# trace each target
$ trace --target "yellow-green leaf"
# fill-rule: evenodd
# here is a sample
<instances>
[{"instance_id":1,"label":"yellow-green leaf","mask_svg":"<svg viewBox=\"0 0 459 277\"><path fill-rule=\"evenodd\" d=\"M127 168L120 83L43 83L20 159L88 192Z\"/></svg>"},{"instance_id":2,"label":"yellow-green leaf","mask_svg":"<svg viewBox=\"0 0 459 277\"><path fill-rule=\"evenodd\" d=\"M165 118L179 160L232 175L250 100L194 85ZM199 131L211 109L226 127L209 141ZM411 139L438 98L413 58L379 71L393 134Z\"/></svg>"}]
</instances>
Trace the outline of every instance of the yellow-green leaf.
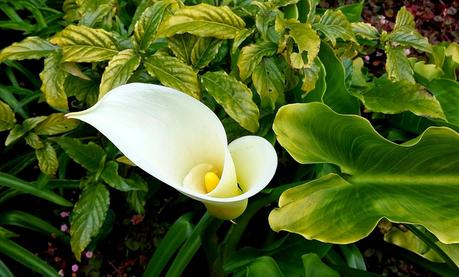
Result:
<instances>
[{"instance_id":1,"label":"yellow-green leaf","mask_svg":"<svg viewBox=\"0 0 459 277\"><path fill-rule=\"evenodd\" d=\"M11 130L9 129L13 128L16 122L15 115L12 109L5 103L1 101L0 102L0 131Z\"/></svg>"},{"instance_id":2,"label":"yellow-green leaf","mask_svg":"<svg viewBox=\"0 0 459 277\"><path fill-rule=\"evenodd\" d=\"M59 165L55 149L54 149L50 143L46 142L45 141L44 146L44 147L36 149L35 151L38 162L39 167L42 172L48 175L55 175Z\"/></svg>"},{"instance_id":3,"label":"yellow-green leaf","mask_svg":"<svg viewBox=\"0 0 459 277\"><path fill-rule=\"evenodd\" d=\"M127 49L120 52L115 56L111 59L102 76L99 92L100 92L99 97L100 98L112 89L118 86L126 83L133 73L138 67L142 58L132 49Z\"/></svg>"},{"instance_id":4,"label":"yellow-green leaf","mask_svg":"<svg viewBox=\"0 0 459 277\"><path fill-rule=\"evenodd\" d=\"M352 30L355 34L355 35L360 37L364 39L373 40L377 40L379 37L379 33L377 29L375 27L368 23L362 22L352 22L351 25Z\"/></svg>"},{"instance_id":5,"label":"yellow-green leaf","mask_svg":"<svg viewBox=\"0 0 459 277\"><path fill-rule=\"evenodd\" d=\"M118 53L114 38L114 34L101 29L95 29L84 26L69 25L65 29L54 36L51 40L51 42L62 47L63 55L63 61L88 62L95 62L108 60Z\"/></svg>"},{"instance_id":6,"label":"yellow-green leaf","mask_svg":"<svg viewBox=\"0 0 459 277\"><path fill-rule=\"evenodd\" d=\"M198 99L200 98L201 94L196 72L195 72L191 66L185 64L175 57L155 55L147 59L144 63L145 67L150 74L157 77L163 85L170 87L175 88L192 96Z\"/></svg>"},{"instance_id":7,"label":"yellow-green leaf","mask_svg":"<svg viewBox=\"0 0 459 277\"><path fill-rule=\"evenodd\" d=\"M35 59L39 59L48 55L54 51L57 48L47 41L38 37L31 36L33 37L28 37L23 40L19 42L16 42L9 46L3 49L0 53L0 63L8 59L12 60Z\"/></svg>"},{"instance_id":8,"label":"yellow-green leaf","mask_svg":"<svg viewBox=\"0 0 459 277\"><path fill-rule=\"evenodd\" d=\"M458 64L459 64L459 44L455 42L453 42L445 49L445 53L447 56L451 56L453 61Z\"/></svg>"},{"instance_id":9,"label":"yellow-green leaf","mask_svg":"<svg viewBox=\"0 0 459 277\"><path fill-rule=\"evenodd\" d=\"M398 28L406 26L407 27L414 29L415 28L415 24L414 17L404 6L398 11L396 18L395 27L394 25L394 30L398 29Z\"/></svg>"},{"instance_id":10,"label":"yellow-green leaf","mask_svg":"<svg viewBox=\"0 0 459 277\"><path fill-rule=\"evenodd\" d=\"M191 63L195 69L200 69L206 67L217 55L221 45L223 41L218 39L212 38L201 37L197 39L197 40L192 49L191 54Z\"/></svg>"},{"instance_id":11,"label":"yellow-green leaf","mask_svg":"<svg viewBox=\"0 0 459 277\"><path fill-rule=\"evenodd\" d=\"M86 80L73 76L69 76L66 80L64 84L65 90L68 96L75 96L77 100L84 103L88 106L92 106L97 102L99 93L99 85L100 85L98 80Z\"/></svg>"},{"instance_id":12,"label":"yellow-green leaf","mask_svg":"<svg viewBox=\"0 0 459 277\"><path fill-rule=\"evenodd\" d=\"M198 38L198 37L195 36L190 34L177 34L179 35L175 35L172 37L168 38L168 43L169 49L173 52L176 57L185 63L191 65L191 53Z\"/></svg>"},{"instance_id":13,"label":"yellow-green leaf","mask_svg":"<svg viewBox=\"0 0 459 277\"><path fill-rule=\"evenodd\" d=\"M413 70L409 61L405 53L403 48L385 47L387 56L386 63L386 69L389 79L396 81L406 80L411 83L415 83L413 76Z\"/></svg>"},{"instance_id":14,"label":"yellow-green leaf","mask_svg":"<svg viewBox=\"0 0 459 277\"><path fill-rule=\"evenodd\" d=\"M79 20L81 17L81 16L78 10L79 7L77 3L77 0L65 0L63 4L62 8L65 14L63 18L68 21L70 21L70 22Z\"/></svg>"},{"instance_id":15,"label":"yellow-green leaf","mask_svg":"<svg viewBox=\"0 0 459 277\"><path fill-rule=\"evenodd\" d=\"M252 80L258 94L259 94L261 101L261 106L269 109L274 110L276 103L281 97L282 99L285 88L285 78L284 74L281 69L278 65L273 58L264 58L257 66L254 71L252 75Z\"/></svg>"},{"instance_id":16,"label":"yellow-green leaf","mask_svg":"<svg viewBox=\"0 0 459 277\"><path fill-rule=\"evenodd\" d=\"M78 120L66 118L63 113L55 113L48 116L45 120L41 122L34 128L34 132L39 135L55 135L67 132L76 128L79 124Z\"/></svg>"},{"instance_id":17,"label":"yellow-green leaf","mask_svg":"<svg viewBox=\"0 0 459 277\"><path fill-rule=\"evenodd\" d=\"M249 78L256 67L262 60L266 56L271 56L275 54L277 50L277 44L270 42L260 42L262 43L253 44L246 46L242 49L240 54L238 58L237 64L240 72L240 76L242 80Z\"/></svg>"},{"instance_id":18,"label":"yellow-green leaf","mask_svg":"<svg viewBox=\"0 0 459 277\"><path fill-rule=\"evenodd\" d=\"M412 47L418 50L430 53L432 52L432 48L427 39L424 37L414 29L407 26L403 26L396 29L392 32L389 35L385 36L385 40L390 42L395 47L400 45L404 47Z\"/></svg>"},{"instance_id":19,"label":"yellow-green leaf","mask_svg":"<svg viewBox=\"0 0 459 277\"><path fill-rule=\"evenodd\" d=\"M345 41L356 41L352 29L351 24L341 10L335 10L327 9L320 19L319 23L313 25L324 34L330 41L334 46L336 43L336 39L340 38Z\"/></svg>"},{"instance_id":20,"label":"yellow-green leaf","mask_svg":"<svg viewBox=\"0 0 459 277\"><path fill-rule=\"evenodd\" d=\"M62 55L59 53L54 53L45 59L44 64L44 69L40 74L40 78L42 82L41 90L44 94L46 102L52 107L57 109L64 110L68 110L67 97L64 88L64 83L68 73L62 69L61 65L62 59Z\"/></svg>"},{"instance_id":21,"label":"yellow-green leaf","mask_svg":"<svg viewBox=\"0 0 459 277\"><path fill-rule=\"evenodd\" d=\"M224 109L228 115L236 121L243 127L253 133L257 131L259 127L259 111L257 105L253 102L251 90L243 83L228 75L222 71L217 72L207 72L202 76L201 80L206 90Z\"/></svg>"},{"instance_id":22,"label":"yellow-green leaf","mask_svg":"<svg viewBox=\"0 0 459 277\"><path fill-rule=\"evenodd\" d=\"M307 52L307 62L302 66L297 66L296 68L306 67L310 67L314 61L315 57L318 55L320 48L320 38L316 32L309 23L290 23L289 26L290 30L289 35L293 38L296 43L298 47L299 52L300 56L303 52Z\"/></svg>"},{"instance_id":23,"label":"yellow-green leaf","mask_svg":"<svg viewBox=\"0 0 459 277\"><path fill-rule=\"evenodd\" d=\"M219 7L206 4L200 4L193 6L188 6L178 10L174 15L167 18L160 26L158 32L158 37L169 37L178 34L189 33L203 37L213 37L221 39L231 39L235 37L237 33L245 27L245 23L241 18L231 11L230 7L224 6L219 6Z\"/></svg>"},{"instance_id":24,"label":"yellow-green leaf","mask_svg":"<svg viewBox=\"0 0 459 277\"><path fill-rule=\"evenodd\" d=\"M36 116L38 117L34 117L26 119L21 125L18 124L14 126L14 127L9 133L7 137L5 142L5 146L7 146L14 142L25 135L34 128L41 122L45 120L46 120L47 116Z\"/></svg>"},{"instance_id":25,"label":"yellow-green leaf","mask_svg":"<svg viewBox=\"0 0 459 277\"><path fill-rule=\"evenodd\" d=\"M28 145L33 148L35 149L39 149L45 147L45 144L37 134L33 132L30 132L26 134L24 138L27 144Z\"/></svg>"}]
</instances>

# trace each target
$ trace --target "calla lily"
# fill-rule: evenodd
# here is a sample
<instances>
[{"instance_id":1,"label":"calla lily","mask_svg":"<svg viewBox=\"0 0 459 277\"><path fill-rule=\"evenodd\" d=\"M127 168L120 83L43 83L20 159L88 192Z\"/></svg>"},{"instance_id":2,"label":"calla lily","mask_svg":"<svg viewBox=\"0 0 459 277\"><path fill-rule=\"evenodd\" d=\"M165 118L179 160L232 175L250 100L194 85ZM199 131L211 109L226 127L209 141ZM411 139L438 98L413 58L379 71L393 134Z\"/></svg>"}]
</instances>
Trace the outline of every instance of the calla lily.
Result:
<instances>
[{"instance_id":1,"label":"calla lily","mask_svg":"<svg viewBox=\"0 0 459 277\"><path fill-rule=\"evenodd\" d=\"M277 155L272 145L266 139L256 136L246 136L236 139L228 145L225 131L218 117L206 106L194 98L174 89L158 85L136 83L132 83L115 88L109 92L92 107L84 111L67 114L67 117L81 120L95 127L117 146L120 151L134 163L148 173L186 195L203 203L211 214L222 219L233 219L242 214L247 205L247 199L262 190L271 180L277 167Z\"/></svg>"}]
</instances>

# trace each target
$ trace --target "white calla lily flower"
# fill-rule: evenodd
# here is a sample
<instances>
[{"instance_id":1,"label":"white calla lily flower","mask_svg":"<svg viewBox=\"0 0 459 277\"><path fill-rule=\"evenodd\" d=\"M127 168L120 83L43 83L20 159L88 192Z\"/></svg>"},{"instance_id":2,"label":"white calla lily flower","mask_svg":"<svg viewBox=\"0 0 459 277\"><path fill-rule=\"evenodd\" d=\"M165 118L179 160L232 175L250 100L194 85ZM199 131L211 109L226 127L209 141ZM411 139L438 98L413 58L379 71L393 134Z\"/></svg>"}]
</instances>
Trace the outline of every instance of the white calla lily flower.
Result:
<instances>
[{"instance_id":1,"label":"white calla lily flower","mask_svg":"<svg viewBox=\"0 0 459 277\"><path fill-rule=\"evenodd\" d=\"M272 145L262 137L254 136L246 136L236 139L228 145L225 131L218 117L204 104L182 92L163 86L150 84L133 83L117 87L108 93L92 107L84 111L67 114L67 117L81 120L95 127L111 141L128 159L148 173L186 195L203 203L211 214L222 219L233 219L242 214L247 205L247 199L262 190L270 181L274 175L277 165L277 155Z\"/></svg>"}]
</instances>

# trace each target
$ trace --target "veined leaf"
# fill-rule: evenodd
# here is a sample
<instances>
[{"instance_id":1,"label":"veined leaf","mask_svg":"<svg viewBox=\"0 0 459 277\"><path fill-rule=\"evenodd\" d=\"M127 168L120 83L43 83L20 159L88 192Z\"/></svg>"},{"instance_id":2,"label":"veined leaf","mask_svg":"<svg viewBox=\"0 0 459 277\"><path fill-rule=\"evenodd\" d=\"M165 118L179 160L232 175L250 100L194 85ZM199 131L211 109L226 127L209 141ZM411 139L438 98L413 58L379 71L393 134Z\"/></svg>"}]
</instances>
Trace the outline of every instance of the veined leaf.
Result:
<instances>
[{"instance_id":1,"label":"veined leaf","mask_svg":"<svg viewBox=\"0 0 459 277\"><path fill-rule=\"evenodd\" d=\"M156 37L156 33L161 22L166 12L168 7L174 2L170 1L158 1L152 6L147 8L142 14L139 19L136 23L134 29L134 41L138 48L142 50L147 50Z\"/></svg>"},{"instance_id":2,"label":"veined leaf","mask_svg":"<svg viewBox=\"0 0 459 277\"><path fill-rule=\"evenodd\" d=\"M249 78L252 73L255 69L258 64L262 61L263 57L270 56L274 55L277 51L277 44L270 42L262 42L257 44L253 44L246 46L241 50L237 63L240 72L240 76L242 80Z\"/></svg>"},{"instance_id":3,"label":"veined leaf","mask_svg":"<svg viewBox=\"0 0 459 277\"><path fill-rule=\"evenodd\" d=\"M39 149L45 147L45 145L41 138L35 133L33 132L28 132L25 136L24 138L27 144L28 145L32 147L34 149Z\"/></svg>"},{"instance_id":4,"label":"veined leaf","mask_svg":"<svg viewBox=\"0 0 459 277\"><path fill-rule=\"evenodd\" d=\"M92 142L85 144L82 143L77 139L66 137L60 137L56 141L65 152L71 158L76 162L91 172L96 172L103 167L105 160L105 153L103 149L98 145Z\"/></svg>"},{"instance_id":5,"label":"veined leaf","mask_svg":"<svg viewBox=\"0 0 459 277\"><path fill-rule=\"evenodd\" d=\"M243 127L253 133L257 131L259 127L258 117L259 119L259 111L257 105L253 102L251 90L244 84L233 77L228 75L222 71L217 72L207 72L202 76L201 80L206 90L224 109L228 115L236 121Z\"/></svg>"},{"instance_id":6,"label":"veined leaf","mask_svg":"<svg viewBox=\"0 0 459 277\"><path fill-rule=\"evenodd\" d=\"M79 20L81 17L81 16L78 10L79 7L78 6L77 0L65 0L63 4L62 8L65 14L63 17L66 20L71 22Z\"/></svg>"},{"instance_id":7,"label":"veined leaf","mask_svg":"<svg viewBox=\"0 0 459 277\"><path fill-rule=\"evenodd\" d=\"M396 48L385 46L387 56L386 65L386 69L389 79L396 81L406 80L411 83L415 83L413 76L413 70L408 59L405 54L403 48Z\"/></svg>"},{"instance_id":8,"label":"veined leaf","mask_svg":"<svg viewBox=\"0 0 459 277\"><path fill-rule=\"evenodd\" d=\"M385 40L390 42L394 46L396 47L400 45L404 47L412 47L418 50L430 53L432 52L432 48L427 39L420 34L416 30L406 26L404 26L396 29L385 37Z\"/></svg>"},{"instance_id":9,"label":"veined leaf","mask_svg":"<svg viewBox=\"0 0 459 277\"><path fill-rule=\"evenodd\" d=\"M7 59L12 60L35 59L39 59L48 55L57 49L57 48L47 41L38 37L31 36L26 38L20 42L16 42L9 46L3 49L0 53L0 63Z\"/></svg>"},{"instance_id":10,"label":"veined leaf","mask_svg":"<svg viewBox=\"0 0 459 277\"><path fill-rule=\"evenodd\" d=\"M40 170L44 173L51 176L55 175L59 165L56 152L55 150L50 143L46 142L44 142L44 147L35 150Z\"/></svg>"},{"instance_id":11,"label":"veined leaf","mask_svg":"<svg viewBox=\"0 0 459 277\"><path fill-rule=\"evenodd\" d=\"M345 41L356 41L352 29L351 25L344 14L339 10L335 10L327 9L326 11L320 19L319 23L314 25L317 29L321 31L330 41L334 46L336 43L336 39L340 38Z\"/></svg>"},{"instance_id":12,"label":"veined leaf","mask_svg":"<svg viewBox=\"0 0 459 277\"><path fill-rule=\"evenodd\" d=\"M448 79L435 79L427 84L427 88L436 98L440 104L445 116L447 121L452 124L459 126L459 83L455 81Z\"/></svg>"},{"instance_id":13,"label":"veined leaf","mask_svg":"<svg viewBox=\"0 0 459 277\"><path fill-rule=\"evenodd\" d=\"M300 89L306 93L307 93L311 91L315 88L316 83L319 78L320 70L321 72L321 67L323 67L323 65L320 61L317 57L315 61L310 68L306 68L302 70L304 75L303 79L303 83Z\"/></svg>"},{"instance_id":14,"label":"veined leaf","mask_svg":"<svg viewBox=\"0 0 459 277\"><path fill-rule=\"evenodd\" d=\"M51 42L62 47L63 55L63 61L86 62L97 62L111 59L114 56L118 53L114 40L114 34L101 29L95 29L84 26L69 25L65 29L54 36L51 40Z\"/></svg>"},{"instance_id":15,"label":"veined leaf","mask_svg":"<svg viewBox=\"0 0 459 277\"><path fill-rule=\"evenodd\" d=\"M15 115L13 111L8 105L1 101L0 102L0 132L2 131L9 130L13 128L16 122Z\"/></svg>"},{"instance_id":16,"label":"veined leaf","mask_svg":"<svg viewBox=\"0 0 459 277\"><path fill-rule=\"evenodd\" d=\"M83 15L90 12L95 11L96 11L99 6L104 5L114 6L118 3L117 2L116 0L75 0L78 5L79 9L79 13Z\"/></svg>"},{"instance_id":17,"label":"veined leaf","mask_svg":"<svg viewBox=\"0 0 459 277\"><path fill-rule=\"evenodd\" d=\"M414 29L415 29L415 24L414 17L404 6L402 7L401 7L397 14L394 29L395 30L401 27L408 27Z\"/></svg>"},{"instance_id":18,"label":"veined leaf","mask_svg":"<svg viewBox=\"0 0 459 277\"><path fill-rule=\"evenodd\" d=\"M290 23L289 26L290 30L289 34L294 40L298 46L300 56L303 52L307 52L307 61L304 66L296 67L294 68L310 67L319 53L320 45L320 38L316 32L309 23Z\"/></svg>"},{"instance_id":19,"label":"veined leaf","mask_svg":"<svg viewBox=\"0 0 459 277\"><path fill-rule=\"evenodd\" d=\"M387 114L391 114L400 113L406 111L410 111L419 116L425 116L435 118L444 119L445 117L439 102L419 85L410 83L404 80L397 82L392 82L384 77L375 80L373 88L363 94L362 100L369 111L380 112Z\"/></svg>"},{"instance_id":20,"label":"veined leaf","mask_svg":"<svg viewBox=\"0 0 459 277\"><path fill-rule=\"evenodd\" d=\"M221 39L231 39L235 37L237 33L245 27L245 23L240 17L233 13L229 7L225 6L220 6L218 7L202 3L194 6L188 6L178 10L174 15L167 18L160 26L158 32L158 37L169 37L176 34L191 33L191 34L203 37L213 37Z\"/></svg>"},{"instance_id":21,"label":"veined leaf","mask_svg":"<svg viewBox=\"0 0 459 277\"><path fill-rule=\"evenodd\" d=\"M231 49L231 53L235 54L241 44L251 35L255 32L255 29L253 28L249 29L244 29L238 32L234 38L233 43Z\"/></svg>"},{"instance_id":22,"label":"veined leaf","mask_svg":"<svg viewBox=\"0 0 459 277\"><path fill-rule=\"evenodd\" d=\"M253 85L255 86L256 90L260 97L261 101L261 106L274 110L277 100L282 97L285 89L285 78L284 74L277 64L273 58L265 58L257 66L253 72L252 77Z\"/></svg>"},{"instance_id":23,"label":"veined leaf","mask_svg":"<svg viewBox=\"0 0 459 277\"><path fill-rule=\"evenodd\" d=\"M373 40L377 40L379 37L379 33L377 29L375 27L368 23L360 22L352 22L351 25L352 30L355 34L355 35L360 37L364 39Z\"/></svg>"},{"instance_id":24,"label":"veined leaf","mask_svg":"<svg viewBox=\"0 0 459 277\"><path fill-rule=\"evenodd\" d=\"M125 84L132 75L134 71L138 68L141 58L133 49L127 49L120 52L115 56L111 59L102 76L99 92L99 99L109 91L117 86Z\"/></svg>"},{"instance_id":25,"label":"veined leaf","mask_svg":"<svg viewBox=\"0 0 459 277\"><path fill-rule=\"evenodd\" d=\"M108 191L103 184L88 184L81 195L72 212L70 224L70 233L71 237L70 242L72 250L77 260L80 261L82 252L90 242L93 237L97 235L104 222L108 209L110 200Z\"/></svg>"},{"instance_id":26,"label":"veined leaf","mask_svg":"<svg viewBox=\"0 0 459 277\"><path fill-rule=\"evenodd\" d=\"M358 116L337 114L321 103L308 103L282 106L277 115L273 127L279 142L290 154L297 161L304 164L319 163L331 163L337 165L346 178L332 173L310 182L284 191L279 200L279 208L270 213L269 222L274 231L285 230L303 235L309 239L344 244L354 242L368 235L376 225L380 219L384 217L394 222L418 224L423 225L444 243L459 243L459 203L457 199L459 192L459 134L448 128L442 127L430 127L421 136L402 145L395 144L379 135L367 120Z\"/></svg>"},{"instance_id":27,"label":"veined leaf","mask_svg":"<svg viewBox=\"0 0 459 277\"><path fill-rule=\"evenodd\" d=\"M221 45L223 41L213 38L200 37L196 41L192 49L191 54L191 63L195 69L200 69L206 67L217 55L219 51Z\"/></svg>"},{"instance_id":28,"label":"veined leaf","mask_svg":"<svg viewBox=\"0 0 459 277\"><path fill-rule=\"evenodd\" d=\"M65 80L68 75L68 73L62 69L61 65L62 59L62 54L58 53L53 53L45 59L44 64L44 69L40 74L40 78L42 82L41 90L44 94L46 101L51 107L62 110L68 110L67 96L65 92L64 85Z\"/></svg>"},{"instance_id":29,"label":"veined leaf","mask_svg":"<svg viewBox=\"0 0 459 277\"><path fill-rule=\"evenodd\" d=\"M22 137L34 128L41 122L45 120L46 120L46 116L37 116L39 117L34 117L26 119L21 125L15 125L8 135L5 142L5 146L9 145L17 140Z\"/></svg>"},{"instance_id":30,"label":"veined leaf","mask_svg":"<svg viewBox=\"0 0 459 277\"><path fill-rule=\"evenodd\" d=\"M195 36L190 34L184 33L186 34L181 34L175 35L169 38L168 39L168 43L169 49L173 52L176 57L185 63L189 65L191 65L191 53L198 38L198 37Z\"/></svg>"},{"instance_id":31,"label":"veined leaf","mask_svg":"<svg viewBox=\"0 0 459 277\"><path fill-rule=\"evenodd\" d=\"M89 106L93 105L97 102L99 93L99 85L100 85L98 80L86 80L73 76L69 76L65 81L64 86L65 90L69 96L75 96L78 101L85 103Z\"/></svg>"},{"instance_id":32,"label":"veined leaf","mask_svg":"<svg viewBox=\"0 0 459 277\"><path fill-rule=\"evenodd\" d=\"M78 120L66 118L63 113L55 113L48 116L45 120L41 122L34 128L34 132L39 135L55 135L67 132L76 128L79 124Z\"/></svg>"},{"instance_id":33,"label":"veined leaf","mask_svg":"<svg viewBox=\"0 0 459 277\"><path fill-rule=\"evenodd\" d=\"M326 276L329 277L339 277L340 275L335 271L327 265L321 261L320 257L317 254L313 253L309 253L311 254L306 254L302 256L302 259L304 267L304 277Z\"/></svg>"},{"instance_id":34,"label":"veined leaf","mask_svg":"<svg viewBox=\"0 0 459 277\"><path fill-rule=\"evenodd\" d=\"M201 97L200 89L196 73L191 66L185 64L176 58L168 56L153 55L144 62L145 67L150 74L157 77L163 85L175 88L192 96L198 99Z\"/></svg>"},{"instance_id":35,"label":"veined leaf","mask_svg":"<svg viewBox=\"0 0 459 277\"><path fill-rule=\"evenodd\" d=\"M117 163L113 161L108 161L110 162L107 162L101 174L101 178L110 186L116 189L121 191L125 191L142 190L142 188L138 186L135 186L135 183L128 180L118 175L118 163Z\"/></svg>"},{"instance_id":36,"label":"veined leaf","mask_svg":"<svg viewBox=\"0 0 459 277\"><path fill-rule=\"evenodd\" d=\"M99 4L95 10L90 10L83 13L81 18L79 22L80 25L84 25L88 27L94 27L97 23L101 22L105 18L112 15L110 14L114 12L115 7L113 5L109 4Z\"/></svg>"}]
</instances>

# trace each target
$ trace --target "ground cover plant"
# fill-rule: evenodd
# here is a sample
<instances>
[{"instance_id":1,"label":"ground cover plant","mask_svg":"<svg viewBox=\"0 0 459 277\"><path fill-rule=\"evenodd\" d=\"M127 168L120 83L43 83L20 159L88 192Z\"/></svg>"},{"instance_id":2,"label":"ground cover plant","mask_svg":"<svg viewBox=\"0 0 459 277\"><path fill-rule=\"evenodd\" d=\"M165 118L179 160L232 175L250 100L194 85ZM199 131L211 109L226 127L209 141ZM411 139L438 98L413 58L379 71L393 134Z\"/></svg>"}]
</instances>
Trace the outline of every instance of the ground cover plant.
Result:
<instances>
[{"instance_id":1,"label":"ground cover plant","mask_svg":"<svg viewBox=\"0 0 459 277\"><path fill-rule=\"evenodd\" d=\"M370 17L369 12L379 1L339 3L304 0L236 1L114 0L35 0L31 1L0 1L2 42L0 57L0 206L0 276L190 276L370 276L395 274L399 276L456 276L459 272L459 86L457 79L459 49L454 32L430 35L433 30L420 28L423 18L442 11L445 19L434 21L450 29L457 11L454 3L442 2L441 10L406 1L405 6L389 3L381 5L385 17Z\"/></svg>"}]
</instances>

